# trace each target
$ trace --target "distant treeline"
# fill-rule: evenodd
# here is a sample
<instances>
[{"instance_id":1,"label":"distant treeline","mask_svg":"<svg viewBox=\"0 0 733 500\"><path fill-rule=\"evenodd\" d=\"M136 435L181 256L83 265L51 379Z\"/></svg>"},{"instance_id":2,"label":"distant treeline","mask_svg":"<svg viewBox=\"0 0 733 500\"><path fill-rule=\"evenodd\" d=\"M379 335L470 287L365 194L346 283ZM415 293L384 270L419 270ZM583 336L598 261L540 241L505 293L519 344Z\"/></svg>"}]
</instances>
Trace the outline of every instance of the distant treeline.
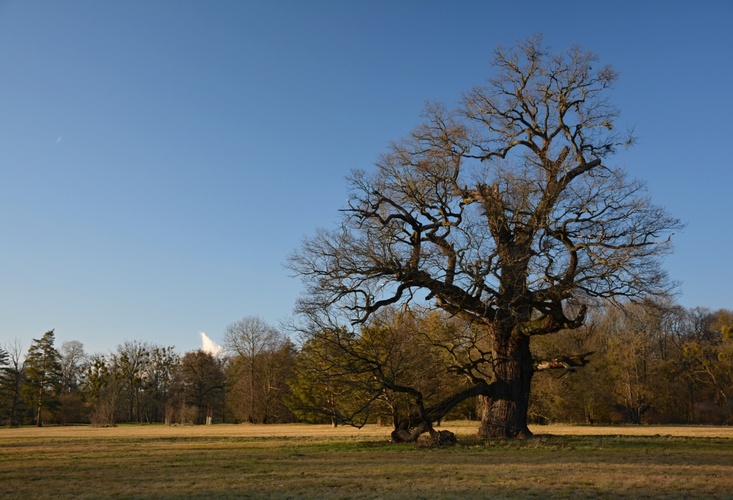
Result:
<instances>
[{"instance_id":1,"label":"distant treeline","mask_svg":"<svg viewBox=\"0 0 733 500\"><path fill-rule=\"evenodd\" d=\"M193 424L226 422L278 423L302 421L338 423L393 422L412 411L410 399L375 385L376 376L356 360L344 358L336 343L329 345L310 340L297 347L286 335L256 317L248 317L227 327L224 354L216 356L198 349L179 356L173 347L137 341L124 342L108 354L87 354L79 341L69 341L56 348L53 330L46 333L24 352L18 342L0 347L0 426L88 423L107 426L123 422ZM570 362L565 369L538 372L533 381L530 414L531 422L733 424L733 312L726 310L688 309L672 304L647 303L595 308L582 328L534 340L533 349L537 359L548 359L561 366L570 355L585 354L590 362L581 368ZM436 355L424 348L454 319L431 313L412 320L408 328L417 329L426 342L415 341L414 329L409 335L399 333L408 323L393 312L388 319L395 328L366 328L361 332L378 359L384 352L382 371L391 370L396 384L419 388L429 397L449 393L467 382L450 375ZM452 410L449 419L477 418L475 406L470 399Z\"/></svg>"}]
</instances>

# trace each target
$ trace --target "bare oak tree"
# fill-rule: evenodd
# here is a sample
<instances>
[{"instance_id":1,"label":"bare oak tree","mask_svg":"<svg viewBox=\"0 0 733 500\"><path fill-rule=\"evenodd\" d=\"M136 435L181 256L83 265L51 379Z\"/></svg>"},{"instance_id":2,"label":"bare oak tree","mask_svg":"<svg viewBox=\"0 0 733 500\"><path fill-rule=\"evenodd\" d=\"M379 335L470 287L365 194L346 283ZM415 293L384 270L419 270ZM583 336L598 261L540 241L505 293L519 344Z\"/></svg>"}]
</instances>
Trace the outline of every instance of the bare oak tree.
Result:
<instances>
[{"instance_id":1,"label":"bare oak tree","mask_svg":"<svg viewBox=\"0 0 733 500\"><path fill-rule=\"evenodd\" d=\"M453 111L435 102L426 106L424 121L378 160L375 173L355 172L350 177L351 192L338 230L319 232L290 257L290 267L304 279L307 289L297 308L313 321L313 331L348 324L357 327L368 323L372 314L385 306L412 303L431 304L485 332L486 343L474 345L466 360L453 359L452 372L467 378L473 386L434 408L424 408L414 425L437 418L459 399L478 395L482 408L481 435L503 437L528 435L527 412L531 379L537 369L587 363L584 356L566 356L562 364L533 359L530 349L531 338L581 326L586 316L585 300L632 298L669 290L669 285L659 259L671 249L669 237L681 223L649 200L642 182L627 178L623 170L607 162L615 151L634 142L631 133L618 133L614 125L619 112L608 102L608 93L618 74L609 66L596 66L596 56L575 46L564 53L551 54L537 36L509 49L496 50L494 77L465 94Z\"/></svg>"}]
</instances>

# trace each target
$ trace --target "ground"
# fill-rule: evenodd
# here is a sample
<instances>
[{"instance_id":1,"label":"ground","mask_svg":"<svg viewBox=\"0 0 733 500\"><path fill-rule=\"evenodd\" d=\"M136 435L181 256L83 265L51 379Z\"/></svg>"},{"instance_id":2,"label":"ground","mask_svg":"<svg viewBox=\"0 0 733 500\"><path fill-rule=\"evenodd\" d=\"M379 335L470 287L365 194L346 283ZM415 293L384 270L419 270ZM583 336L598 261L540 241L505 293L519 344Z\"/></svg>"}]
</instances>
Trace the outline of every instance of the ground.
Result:
<instances>
[{"instance_id":1,"label":"ground","mask_svg":"<svg viewBox=\"0 0 733 500\"><path fill-rule=\"evenodd\" d=\"M459 445L439 448L425 445L395 445L388 441L390 428L373 426L362 428L296 425L224 425L181 427L154 425L93 428L88 426L0 429L0 498L381 498L483 498L492 497L533 498L730 497L733 486L733 427L641 426L604 427L562 426L533 427L536 437L525 440L482 440L475 437L476 422L448 422L442 427L458 433Z\"/></svg>"}]
</instances>

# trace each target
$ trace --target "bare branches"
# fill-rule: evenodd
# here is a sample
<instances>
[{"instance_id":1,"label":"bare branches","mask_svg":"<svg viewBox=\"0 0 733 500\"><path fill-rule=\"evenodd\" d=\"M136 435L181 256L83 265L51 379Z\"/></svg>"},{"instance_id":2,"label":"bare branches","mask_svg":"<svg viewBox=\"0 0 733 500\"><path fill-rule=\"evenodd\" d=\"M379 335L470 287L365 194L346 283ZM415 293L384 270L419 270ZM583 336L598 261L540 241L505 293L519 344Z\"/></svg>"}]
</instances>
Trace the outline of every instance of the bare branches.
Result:
<instances>
[{"instance_id":1,"label":"bare branches","mask_svg":"<svg viewBox=\"0 0 733 500\"><path fill-rule=\"evenodd\" d=\"M598 66L595 55L574 46L564 53L552 54L536 36L510 49L498 49L494 63L496 74L485 84L466 93L453 111L436 102L427 105L421 124L380 158L372 175L358 170L350 176L351 192L338 231L321 231L290 258L290 267L303 278L307 290L297 307L320 326L365 325L382 309L415 303L436 307L488 332L488 346L469 345L468 351L438 341L432 346L443 353L451 370L474 383L513 380L502 387L518 400L526 397L534 369L528 339L582 326L587 311L578 305L597 298L616 300L668 293L672 285L661 267L661 260L671 249L670 235L682 224L648 199L643 182L628 179L622 170L608 163L614 151L633 142L633 136L616 132L617 109L610 104L608 92L618 77L613 68ZM487 427L489 433L527 434L526 424ZM498 419L507 414L501 403L491 410ZM525 402L510 411L526 416Z\"/></svg>"},{"instance_id":2,"label":"bare branches","mask_svg":"<svg viewBox=\"0 0 733 500\"><path fill-rule=\"evenodd\" d=\"M497 49L494 65L499 69L499 74L490 80L487 86L475 88L464 96L462 114L478 128L474 145L477 152L474 156L483 160L506 159L516 150L526 150L544 161L548 168L552 168L553 154L564 163L563 155L557 154L566 147L576 165L584 165L607 156L631 141L631 137L623 137L613 133L613 123L618 113L607 101L607 91L617 79L617 74L608 66L593 70L597 57L574 46L564 54L551 56L539 38L535 37L512 49Z\"/></svg>"},{"instance_id":3,"label":"bare branches","mask_svg":"<svg viewBox=\"0 0 733 500\"><path fill-rule=\"evenodd\" d=\"M458 109L450 111L438 103L428 104L423 123L379 160L375 175L355 171L351 176L352 191L340 231L321 232L290 259L290 267L308 283L310 300L317 298L325 308L338 304L360 322L382 307L410 301L418 289L426 290L427 298L451 313L492 321L500 304L512 303L545 314L546 305L572 297L627 297L668 290L658 258L670 250L670 232L681 225L645 197L642 183L626 180L622 172L603 165L603 160L629 139L616 136L613 124L618 112L608 103L607 92L618 76L610 67L594 68L597 57L574 46L564 54L551 55L536 36L512 49L498 49L495 62L498 73L485 87L477 87L465 95Z\"/></svg>"}]
</instances>

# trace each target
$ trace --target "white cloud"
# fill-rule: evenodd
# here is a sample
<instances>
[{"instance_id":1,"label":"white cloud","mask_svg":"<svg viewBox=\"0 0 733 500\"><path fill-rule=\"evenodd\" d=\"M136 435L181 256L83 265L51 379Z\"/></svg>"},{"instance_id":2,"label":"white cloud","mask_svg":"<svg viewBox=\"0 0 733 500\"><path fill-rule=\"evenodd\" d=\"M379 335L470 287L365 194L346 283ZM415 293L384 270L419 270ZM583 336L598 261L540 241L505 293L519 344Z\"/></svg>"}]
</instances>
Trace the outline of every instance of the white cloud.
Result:
<instances>
[{"instance_id":1,"label":"white cloud","mask_svg":"<svg viewBox=\"0 0 733 500\"><path fill-rule=\"evenodd\" d=\"M203 332L198 332L201 338L202 344L202 350L212 355L213 356L217 356L223 351L223 347L217 344L207 336L207 334Z\"/></svg>"}]
</instances>

